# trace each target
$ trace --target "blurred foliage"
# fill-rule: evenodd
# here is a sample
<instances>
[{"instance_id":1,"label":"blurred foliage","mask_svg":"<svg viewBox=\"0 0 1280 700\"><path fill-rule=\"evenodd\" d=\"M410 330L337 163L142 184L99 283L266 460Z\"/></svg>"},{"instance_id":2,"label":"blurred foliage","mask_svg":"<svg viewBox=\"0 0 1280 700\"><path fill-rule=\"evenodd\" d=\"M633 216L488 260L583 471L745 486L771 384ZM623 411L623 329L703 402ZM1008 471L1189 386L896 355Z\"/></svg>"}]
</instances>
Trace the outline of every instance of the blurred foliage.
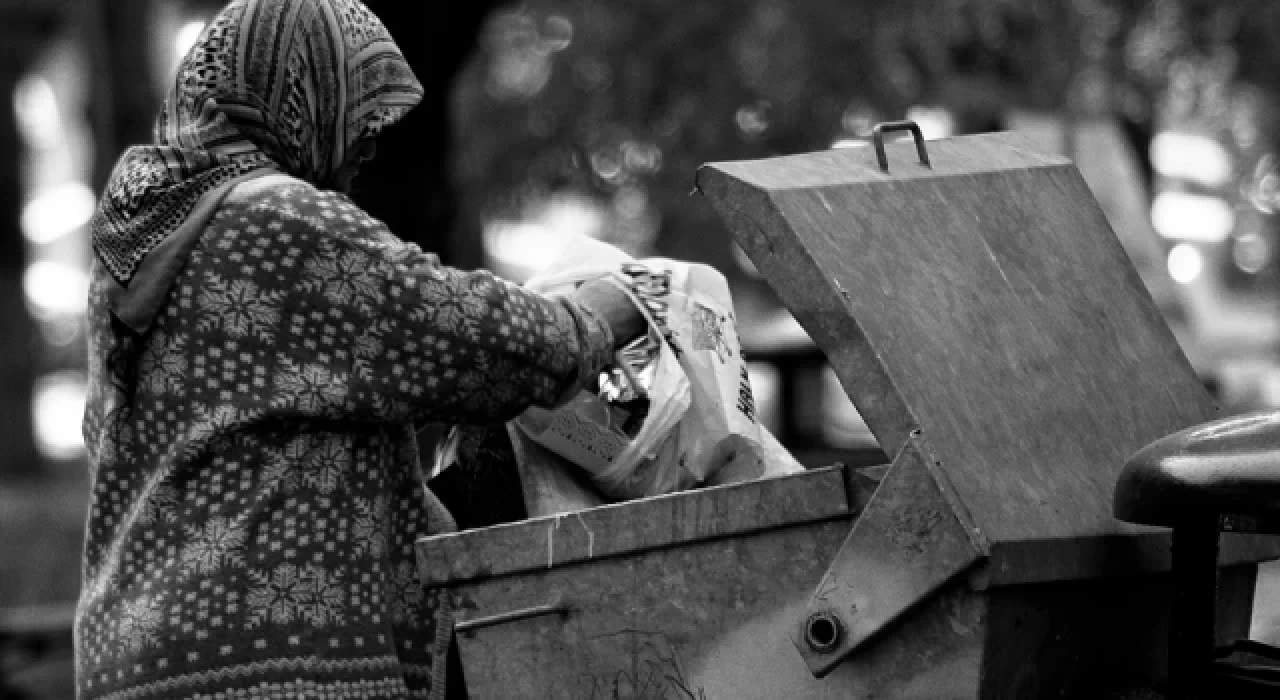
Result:
<instances>
[{"instance_id":1,"label":"blurred foliage","mask_svg":"<svg viewBox=\"0 0 1280 700\"><path fill-rule=\"evenodd\" d=\"M608 238L632 250L705 260L730 271L730 249L709 207L688 198L696 168L707 161L759 157L829 148L836 139L863 137L876 121L901 118L911 105L944 106L954 114L960 133L999 128L1002 112L1011 106L1082 115L1115 114L1148 133L1155 115L1171 109L1230 118L1231 87L1243 78L1269 95L1280 89L1280 56L1271 39L1280 27L1280 3L1269 0L901 0L889 3L866 0L724 0L689 3L675 0L534 0L494 12L482 33L480 49L460 77L453 106L456 132L454 171L464 221L512 218L556 192L577 191L612 204ZM1273 132L1272 124L1254 125L1255 131Z\"/></svg>"}]
</instances>

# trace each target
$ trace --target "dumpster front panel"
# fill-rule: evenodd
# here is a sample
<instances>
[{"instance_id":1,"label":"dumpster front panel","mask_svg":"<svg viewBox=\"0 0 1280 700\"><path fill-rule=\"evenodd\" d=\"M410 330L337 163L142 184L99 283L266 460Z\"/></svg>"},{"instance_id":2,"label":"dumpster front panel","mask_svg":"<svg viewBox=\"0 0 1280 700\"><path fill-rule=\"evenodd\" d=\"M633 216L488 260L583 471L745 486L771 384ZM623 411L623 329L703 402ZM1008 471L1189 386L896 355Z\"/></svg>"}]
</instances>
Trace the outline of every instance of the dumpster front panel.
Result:
<instances>
[{"instance_id":1,"label":"dumpster front panel","mask_svg":"<svg viewBox=\"0 0 1280 700\"><path fill-rule=\"evenodd\" d=\"M456 636L468 691L475 698L757 699L910 698L936 700L977 698L985 615L984 602L961 585L904 618L893 634L820 680L813 678L789 636L827 565L848 532L849 521L833 521L761 532L465 584L452 589L459 620L540 607L554 600L567 606L566 613L543 615L462 632Z\"/></svg>"}]
</instances>

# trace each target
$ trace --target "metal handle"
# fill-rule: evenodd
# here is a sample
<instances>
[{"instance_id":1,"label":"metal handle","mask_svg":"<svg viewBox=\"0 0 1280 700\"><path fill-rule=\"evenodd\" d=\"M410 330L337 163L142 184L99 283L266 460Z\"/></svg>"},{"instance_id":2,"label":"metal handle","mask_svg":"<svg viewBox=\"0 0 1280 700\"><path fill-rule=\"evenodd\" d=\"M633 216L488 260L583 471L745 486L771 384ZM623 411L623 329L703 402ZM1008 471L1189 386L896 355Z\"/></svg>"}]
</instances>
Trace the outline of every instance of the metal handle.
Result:
<instances>
[{"instance_id":1,"label":"metal handle","mask_svg":"<svg viewBox=\"0 0 1280 700\"><path fill-rule=\"evenodd\" d=\"M872 136L879 166L883 172L888 173L889 169L888 161L884 146L883 136L884 132L901 131L910 131L913 135L920 162L924 167L931 168L931 165L922 133L918 125L912 121L897 121L877 124L873 129Z\"/></svg>"},{"instance_id":2,"label":"metal handle","mask_svg":"<svg viewBox=\"0 0 1280 700\"><path fill-rule=\"evenodd\" d=\"M489 616L455 622L454 629L456 633L465 633L488 627L531 618L552 615L567 615L570 611L570 605L558 600L551 603Z\"/></svg>"}]
</instances>

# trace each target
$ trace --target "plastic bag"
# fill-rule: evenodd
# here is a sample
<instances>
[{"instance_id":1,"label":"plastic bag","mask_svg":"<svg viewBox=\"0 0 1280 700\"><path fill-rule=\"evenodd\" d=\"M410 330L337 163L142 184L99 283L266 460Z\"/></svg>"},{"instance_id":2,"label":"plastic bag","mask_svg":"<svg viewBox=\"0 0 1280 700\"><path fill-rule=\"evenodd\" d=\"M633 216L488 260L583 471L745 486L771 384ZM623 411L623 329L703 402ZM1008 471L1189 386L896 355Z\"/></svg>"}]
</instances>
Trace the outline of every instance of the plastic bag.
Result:
<instances>
[{"instance_id":1,"label":"plastic bag","mask_svg":"<svg viewBox=\"0 0 1280 700\"><path fill-rule=\"evenodd\" d=\"M608 402L588 392L581 392L567 404L555 410L529 408L512 423L533 441L572 462L587 472L591 481L608 497L622 500L683 490L695 485L680 468L669 463L668 437L686 414L691 402L689 381L670 347L659 337L660 351L653 367L652 380L646 391L649 409L633 436L617 424L617 417Z\"/></svg>"},{"instance_id":2,"label":"plastic bag","mask_svg":"<svg viewBox=\"0 0 1280 700\"><path fill-rule=\"evenodd\" d=\"M642 394L645 410L636 430L625 424L627 415L620 405L584 390L556 411L532 407L511 422L517 433L584 470L592 484L611 500L624 500L684 490L696 484L670 460L672 447L667 439L687 412L691 402L690 383L673 349L668 345L652 315L645 313L650 325L649 332L618 356L617 366L632 367L628 357L643 356L649 367L629 369L630 383L637 383L633 372L647 370L645 385L626 387ZM584 281L609 276L630 258L616 248L587 238L580 243L567 247L568 253L552 266L553 275L531 279L525 286L547 296L566 296ZM538 484L548 477L521 466L521 477ZM530 513L546 514L545 508L529 503ZM538 469L544 472L551 468L544 459ZM547 493L533 494L545 502ZM641 300L633 295L633 302L641 306ZM629 380L617 377L625 385Z\"/></svg>"},{"instance_id":3,"label":"plastic bag","mask_svg":"<svg viewBox=\"0 0 1280 700\"><path fill-rule=\"evenodd\" d=\"M607 402L585 391L557 411L532 408L510 423L513 442L527 441L537 448L517 452L530 517L565 512L595 505L567 475L554 473L573 466L554 463L559 458L585 471L591 483L611 500L623 500L803 471L803 467L756 421L753 395L741 349L727 279L710 266L663 259L635 260L608 244L586 239L567 247L567 254L550 268L555 273L527 282L528 288L551 296L566 295L584 281L608 276L622 286L643 310L660 349L651 379L650 413L634 437L617 430Z\"/></svg>"},{"instance_id":4,"label":"plastic bag","mask_svg":"<svg viewBox=\"0 0 1280 700\"><path fill-rule=\"evenodd\" d=\"M622 264L623 276L638 289L666 288L667 307L656 314L692 385L692 406L678 427L680 462L695 482L724 483L758 478L766 472L761 430L755 415L754 398L740 344L728 283L722 274L710 266L662 259L650 259ZM719 472L730 464L736 465L731 474L716 479Z\"/></svg>"}]
</instances>

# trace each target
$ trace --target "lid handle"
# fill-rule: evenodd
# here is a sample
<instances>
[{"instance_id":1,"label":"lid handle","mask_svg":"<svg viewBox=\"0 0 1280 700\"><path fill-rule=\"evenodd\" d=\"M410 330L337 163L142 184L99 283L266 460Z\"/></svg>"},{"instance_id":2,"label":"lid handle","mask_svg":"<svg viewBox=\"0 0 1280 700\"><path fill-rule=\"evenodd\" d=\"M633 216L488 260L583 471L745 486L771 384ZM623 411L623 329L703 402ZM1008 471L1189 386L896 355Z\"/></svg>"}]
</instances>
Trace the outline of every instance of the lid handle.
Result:
<instances>
[{"instance_id":1,"label":"lid handle","mask_svg":"<svg viewBox=\"0 0 1280 700\"><path fill-rule=\"evenodd\" d=\"M921 166L931 169L931 165L922 133L918 125L912 121L896 121L877 124L872 131L872 137L880 169L885 173L889 173L888 161L884 146L883 134L887 132L900 131L910 131L913 135Z\"/></svg>"}]
</instances>

